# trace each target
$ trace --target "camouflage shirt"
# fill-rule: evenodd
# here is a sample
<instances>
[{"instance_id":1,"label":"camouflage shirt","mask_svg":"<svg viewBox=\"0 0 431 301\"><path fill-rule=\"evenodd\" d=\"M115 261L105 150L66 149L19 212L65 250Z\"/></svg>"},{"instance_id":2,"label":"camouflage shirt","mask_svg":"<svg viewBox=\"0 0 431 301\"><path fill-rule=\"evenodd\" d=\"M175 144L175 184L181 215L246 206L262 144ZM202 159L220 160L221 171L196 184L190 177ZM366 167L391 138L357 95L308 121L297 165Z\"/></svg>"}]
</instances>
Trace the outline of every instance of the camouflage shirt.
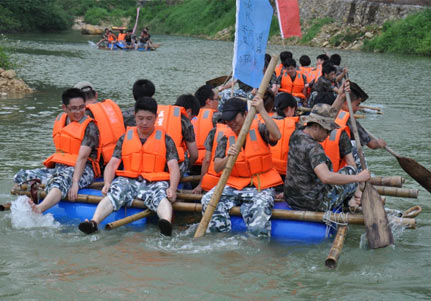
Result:
<instances>
[{"instance_id":1,"label":"camouflage shirt","mask_svg":"<svg viewBox=\"0 0 431 301\"><path fill-rule=\"evenodd\" d=\"M178 153L175 144L173 140L169 135L165 135L166 153L166 162L167 162L174 159L178 161L179 159ZM122 157L122 148L125 135L125 134L121 136L117 142L116 146L113 153L113 157L121 159ZM145 143L147 139L140 139L142 144L144 144ZM164 170L168 170L166 165Z\"/></svg>"},{"instance_id":2,"label":"camouflage shirt","mask_svg":"<svg viewBox=\"0 0 431 301\"><path fill-rule=\"evenodd\" d=\"M223 135L218 142L214 158L224 158L226 154L227 141L227 137ZM268 144L272 145L272 146L277 144L277 140L276 142L270 141L269 137L269 133L265 124L261 123L259 123L258 127L258 131L264 141ZM212 150L216 128L213 128L209 133L207 138L205 142L205 149L209 151L213 151ZM245 148L245 144L244 142L244 146Z\"/></svg>"},{"instance_id":3,"label":"camouflage shirt","mask_svg":"<svg viewBox=\"0 0 431 301\"><path fill-rule=\"evenodd\" d=\"M332 164L326 155L320 143L315 140L309 135L304 132L302 128L294 131L291 136L289 144L288 162L284 188L284 197L289 204L295 209L310 210L314 211L318 209L325 196L331 187L330 185L323 184L314 171L314 168L323 163L328 165L328 169L332 170Z\"/></svg>"},{"instance_id":4,"label":"camouflage shirt","mask_svg":"<svg viewBox=\"0 0 431 301\"><path fill-rule=\"evenodd\" d=\"M327 79L322 75L313 85L312 88L313 91L320 92L332 92L333 86L332 82L331 81Z\"/></svg>"},{"instance_id":5,"label":"camouflage shirt","mask_svg":"<svg viewBox=\"0 0 431 301\"><path fill-rule=\"evenodd\" d=\"M195 142L195 135L194 128L190 120L186 116L182 115L181 114L181 119L182 135L185 142Z\"/></svg>"},{"instance_id":6,"label":"camouflage shirt","mask_svg":"<svg viewBox=\"0 0 431 301\"><path fill-rule=\"evenodd\" d=\"M366 131L356 119L356 123L358 131L360 141L362 146L366 145L372 140L371 138ZM347 126L350 128L351 134L351 140L355 140L353 132L353 126L352 128L350 118L347 122Z\"/></svg>"},{"instance_id":7,"label":"camouflage shirt","mask_svg":"<svg viewBox=\"0 0 431 301\"><path fill-rule=\"evenodd\" d=\"M134 116L135 111L134 107L131 107L124 110L122 110L123 115L123 119L125 128L129 127L136 126L135 115Z\"/></svg>"},{"instance_id":8,"label":"camouflage shirt","mask_svg":"<svg viewBox=\"0 0 431 301\"><path fill-rule=\"evenodd\" d=\"M91 148L91 151L89 157L93 159L97 159L97 151L99 144L99 132L98 128L94 122L90 122L87 127L85 131L84 137L81 143L81 146L87 146ZM66 122L68 125L69 121L68 117Z\"/></svg>"}]
</instances>

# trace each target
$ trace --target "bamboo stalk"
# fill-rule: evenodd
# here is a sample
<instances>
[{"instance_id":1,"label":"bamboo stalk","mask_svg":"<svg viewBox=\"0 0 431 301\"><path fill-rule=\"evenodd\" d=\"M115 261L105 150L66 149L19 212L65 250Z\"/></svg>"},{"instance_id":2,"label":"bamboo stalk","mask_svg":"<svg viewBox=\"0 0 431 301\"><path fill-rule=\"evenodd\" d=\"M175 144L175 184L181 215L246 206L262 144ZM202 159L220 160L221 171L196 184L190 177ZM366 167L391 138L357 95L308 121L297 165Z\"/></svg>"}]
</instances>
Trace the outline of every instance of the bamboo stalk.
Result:
<instances>
[{"instance_id":1,"label":"bamboo stalk","mask_svg":"<svg viewBox=\"0 0 431 301\"><path fill-rule=\"evenodd\" d=\"M399 176L385 176L381 177L372 177L370 181L370 183L374 185L375 186L386 186L397 187L401 188L405 180L403 177Z\"/></svg>"},{"instance_id":2,"label":"bamboo stalk","mask_svg":"<svg viewBox=\"0 0 431 301\"><path fill-rule=\"evenodd\" d=\"M199 225L195 233L194 238L202 237L205 233L226 184L237 158L239 154L232 156L228 156L227 162L225 167L207 207ZM256 114L256 109L253 105L249 110L249 111L243 124L235 144L238 150L241 150L252 123ZM263 98L264 95L276 66L278 58L273 55L258 89L257 95Z\"/></svg>"},{"instance_id":3,"label":"bamboo stalk","mask_svg":"<svg viewBox=\"0 0 431 301\"><path fill-rule=\"evenodd\" d=\"M146 217L152 214L152 212L148 209L133 215L129 216L126 217L110 223L106 224L105 229L107 230L111 230L127 224L131 223L135 221Z\"/></svg>"},{"instance_id":4,"label":"bamboo stalk","mask_svg":"<svg viewBox=\"0 0 431 301\"><path fill-rule=\"evenodd\" d=\"M303 211L295 210L273 209L272 212L272 217L278 219L282 219L317 222L322 222L325 214L324 212ZM339 222L346 222L350 224L360 225L364 225L364 216L360 214L346 214L332 213L329 217L331 220ZM174 211L185 212L194 212L201 213L202 209L202 205L199 203L194 203L176 202L172 204ZM104 198L101 196L90 196L79 194L78 195L76 202L96 204ZM416 222L414 218L395 218L395 222L403 225L409 228L416 228ZM136 199L133 202L131 207L136 208L147 209L143 201ZM241 216L240 207L233 207L230 212L231 215ZM20 191L12 191L12 194L17 195L25 195L30 196L30 192ZM40 194L42 199L46 196L46 192L42 191ZM67 199L62 201L68 201Z\"/></svg>"},{"instance_id":5,"label":"bamboo stalk","mask_svg":"<svg viewBox=\"0 0 431 301\"><path fill-rule=\"evenodd\" d=\"M376 186L374 187L380 195L393 196L411 198L418 198L418 193L420 192L416 189L400 188L394 187L380 186Z\"/></svg>"},{"instance_id":6,"label":"bamboo stalk","mask_svg":"<svg viewBox=\"0 0 431 301\"><path fill-rule=\"evenodd\" d=\"M339 226L337 232L336 236L334 240L328 256L325 261L325 265L329 268L333 269L336 268L338 261L340 255L343 248L345 239L347 234L347 226Z\"/></svg>"},{"instance_id":7,"label":"bamboo stalk","mask_svg":"<svg viewBox=\"0 0 431 301\"><path fill-rule=\"evenodd\" d=\"M297 107L297 111L304 112L302 113L307 112L311 112L312 108L300 106L301 107ZM354 114L355 119L364 119L365 117L365 115L359 114Z\"/></svg>"}]
</instances>

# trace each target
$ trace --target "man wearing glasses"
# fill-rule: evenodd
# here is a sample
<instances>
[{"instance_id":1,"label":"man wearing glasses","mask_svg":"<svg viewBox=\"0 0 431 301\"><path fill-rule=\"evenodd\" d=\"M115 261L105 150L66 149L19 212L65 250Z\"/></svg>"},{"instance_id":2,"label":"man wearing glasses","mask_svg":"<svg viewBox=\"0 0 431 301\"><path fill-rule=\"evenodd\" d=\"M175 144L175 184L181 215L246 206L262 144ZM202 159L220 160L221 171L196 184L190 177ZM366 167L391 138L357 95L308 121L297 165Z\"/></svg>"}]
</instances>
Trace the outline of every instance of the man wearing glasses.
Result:
<instances>
[{"instance_id":1,"label":"man wearing glasses","mask_svg":"<svg viewBox=\"0 0 431 301\"><path fill-rule=\"evenodd\" d=\"M32 203L32 208L34 212L41 213L56 205L61 199L67 198L72 201L76 199L78 190L91 184L94 178L100 176L100 169L97 160L97 151L99 143L99 130L91 117L85 115L85 95L80 89L72 88L63 92L62 97L63 104L62 107L64 112L58 115L54 122L53 137L56 152L44 161L45 168L41 168L32 170L25 170L21 169L14 177L15 183L20 183L31 180L39 179L46 187L47 195L42 203L38 204ZM33 199L33 202L38 202Z\"/></svg>"}]
</instances>

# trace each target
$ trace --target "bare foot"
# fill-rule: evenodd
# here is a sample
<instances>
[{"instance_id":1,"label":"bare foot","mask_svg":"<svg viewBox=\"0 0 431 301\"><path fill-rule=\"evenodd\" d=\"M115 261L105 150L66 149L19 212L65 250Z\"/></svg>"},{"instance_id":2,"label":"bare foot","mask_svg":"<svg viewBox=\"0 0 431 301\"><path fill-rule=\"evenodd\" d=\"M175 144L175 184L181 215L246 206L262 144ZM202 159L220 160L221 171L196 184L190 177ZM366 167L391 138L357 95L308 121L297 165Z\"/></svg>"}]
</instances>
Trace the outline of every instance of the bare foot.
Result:
<instances>
[{"instance_id":1,"label":"bare foot","mask_svg":"<svg viewBox=\"0 0 431 301\"><path fill-rule=\"evenodd\" d=\"M278 199L283 199L284 193L282 192L277 194L276 194L275 198Z\"/></svg>"}]
</instances>

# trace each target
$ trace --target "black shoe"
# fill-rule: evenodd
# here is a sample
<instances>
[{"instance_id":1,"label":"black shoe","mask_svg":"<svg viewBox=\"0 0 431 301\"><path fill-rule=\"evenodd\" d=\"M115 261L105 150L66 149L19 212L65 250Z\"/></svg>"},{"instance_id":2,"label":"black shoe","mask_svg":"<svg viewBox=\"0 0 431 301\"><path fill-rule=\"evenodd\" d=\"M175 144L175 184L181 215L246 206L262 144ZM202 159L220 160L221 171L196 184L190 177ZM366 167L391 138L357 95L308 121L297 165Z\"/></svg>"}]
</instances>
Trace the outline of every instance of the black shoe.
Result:
<instances>
[{"instance_id":1,"label":"black shoe","mask_svg":"<svg viewBox=\"0 0 431 301\"><path fill-rule=\"evenodd\" d=\"M98 227L96 222L93 220L89 221L85 221L79 224L79 230L87 234L90 234L95 232L98 231Z\"/></svg>"},{"instance_id":2,"label":"black shoe","mask_svg":"<svg viewBox=\"0 0 431 301\"><path fill-rule=\"evenodd\" d=\"M158 224L161 234L163 234L165 236L171 236L172 232L172 225L168 220L164 219L159 219Z\"/></svg>"}]
</instances>

